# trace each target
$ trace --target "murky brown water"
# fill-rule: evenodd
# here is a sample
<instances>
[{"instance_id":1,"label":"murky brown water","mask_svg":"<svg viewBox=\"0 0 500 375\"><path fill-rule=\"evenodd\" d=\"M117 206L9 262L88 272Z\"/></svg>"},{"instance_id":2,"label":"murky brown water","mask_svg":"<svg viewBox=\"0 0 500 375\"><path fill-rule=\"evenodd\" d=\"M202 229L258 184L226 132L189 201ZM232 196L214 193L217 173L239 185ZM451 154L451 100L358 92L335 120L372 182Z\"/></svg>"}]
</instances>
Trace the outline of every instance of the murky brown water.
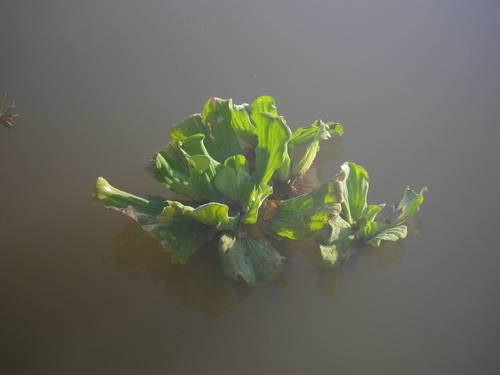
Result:
<instances>
[{"instance_id":1,"label":"murky brown water","mask_svg":"<svg viewBox=\"0 0 500 375\"><path fill-rule=\"evenodd\" d=\"M0 128L0 317L2 374L365 374L494 374L498 372L500 254L498 250L500 77L499 10L497 1L284 2L161 1L19 1L3 4L0 16L0 90L7 89L23 114L12 131ZM396 202L406 184L431 188L412 231L419 234L377 250L362 250L347 266L335 272L320 272L314 265L314 250L307 244L282 244L289 261L284 274L277 282L250 289L226 282L208 248L184 267L171 264L155 243L126 219L89 202L95 177L103 175L113 184L130 192L160 194L162 189L143 168L150 154L167 142L168 126L198 110L211 94L244 102L263 94L274 95L291 126L304 126L319 117L347 124L341 148L329 150L339 160L322 163L323 174L333 173L344 159L363 164L371 174L371 202Z\"/></svg>"}]
</instances>

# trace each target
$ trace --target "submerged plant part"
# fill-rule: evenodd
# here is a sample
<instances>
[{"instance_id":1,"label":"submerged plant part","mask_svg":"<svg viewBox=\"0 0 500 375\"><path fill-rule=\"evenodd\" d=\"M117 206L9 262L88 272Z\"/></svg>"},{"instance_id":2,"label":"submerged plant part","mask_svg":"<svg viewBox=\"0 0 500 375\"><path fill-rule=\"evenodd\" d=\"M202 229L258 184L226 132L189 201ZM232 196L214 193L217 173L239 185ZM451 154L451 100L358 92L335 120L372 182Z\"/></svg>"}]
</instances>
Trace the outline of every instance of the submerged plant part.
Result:
<instances>
[{"instance_id":1,"label":"submerged plant part","mask_svg":"<svg viewBox=\"0 0 500 375\"><path fill-rule=\"evenodd\" d=\"M329 220L328 227L328 236L317 236L316 240L319 245L323 266L334 267L340 264L350 256L351 249L355 241L361 241L375 247L380 246L381 241L395 241L405 238L407 234L407 226L402 224L418 211L424 199L423 194L429 189L423 188L418 194L407 187L400 202L389 209L384 209L386 204L371 205L367 204L367 195L369 184L367 171L360 166L351 162L346 162L341 167L340 177L343 182L342 213Z\"/></svg>"},{"instance_id":2,"label":"submerged plant part","mask_svg":"<svg viewBox=\"0 0 500 375\"><path fill-rule=\"evenodd\" d=\"M316 189L308 192L300 182L313 163L322 142L343 133L342 124L317 120L307 127L291 131L283 117L279 115L273 98L263 95L250 104L234 105L231 99L209 98L201 114L194 114L171 128L171 142L153 156L149 166L154 177L167 188L186 199L178 201L148 195L136 196L114 188L102 177L98 179L94 192L95 200L120 211L137 221L143 229L155 237L176 262L185 263L194 254L211 241L217 241L220 260L225 273L231 279L244 282L250 285L275 279L282 269L284 258L271 242L276 235L296 240L310 237L316 232L325 228L329 221L341 213L344 184L341 176L330 179ZM306 148L302 154L295 152L295 146Z\"/></svg>"}]
</instances>

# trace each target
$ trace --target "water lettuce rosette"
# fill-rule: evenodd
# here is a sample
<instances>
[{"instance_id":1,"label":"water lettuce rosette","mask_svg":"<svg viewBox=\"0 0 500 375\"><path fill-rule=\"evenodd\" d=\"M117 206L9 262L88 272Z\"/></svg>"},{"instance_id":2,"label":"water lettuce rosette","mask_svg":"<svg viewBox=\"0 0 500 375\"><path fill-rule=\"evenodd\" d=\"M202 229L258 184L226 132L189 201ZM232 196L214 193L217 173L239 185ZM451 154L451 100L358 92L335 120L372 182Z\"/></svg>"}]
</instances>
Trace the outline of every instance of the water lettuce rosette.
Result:
<instances>
[{"instance_id":1,"label":"water lettuce rosette","mask_svg":"<svg viewBox=\"0 0 500 375\"><path fill-rule=\"evenodd\" d=\"M334 266L355 240L361 240L377 246L381 241L401 238L407 234L401 223L414 213L423 199L406 193L399 209L406 211L390 224L380 225L373 221L381 206L366 206L367 175L353 163L344 164L340 173L313 190L304 187L302 183L320 149L320 144L343 134L343 126L339 123L316 120L309 126L292 131L277 110L275 100L263 95L250 104L235 105L231 99L210 98L204 106L201 114L195 114L170 128L171 141L151 158L149 167L155 179L182 199L174 200L148 195L136 196L114 188L102 177L98 178L94 191L94 199L107 207L118 210L135 220L162 245L174 261L183 263L213 240L217 241L220 261L226 275L230 278L250 285L275 279L282 270L284 258L272 243L274 237L283 237L293 240L303 240L323 231L317 240L324 264Z\"/></svg>"}]
</instances>

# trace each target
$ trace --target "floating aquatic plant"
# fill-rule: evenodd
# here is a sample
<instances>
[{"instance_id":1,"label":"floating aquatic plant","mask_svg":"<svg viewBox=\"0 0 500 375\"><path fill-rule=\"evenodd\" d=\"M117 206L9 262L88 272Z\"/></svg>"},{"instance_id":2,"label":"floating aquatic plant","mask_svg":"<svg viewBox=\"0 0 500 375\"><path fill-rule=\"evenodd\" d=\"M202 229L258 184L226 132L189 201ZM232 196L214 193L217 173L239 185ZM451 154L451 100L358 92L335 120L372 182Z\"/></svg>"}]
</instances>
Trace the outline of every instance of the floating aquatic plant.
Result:
<instances>
[{"instance_id":1,"label":"floating aquatic plant","mask_svg":"<svg viewBox=\"0 0 500 375\"><path fill-rule=\"evenodd\" d=\"M364 242L375 247L379 247L382 240L395 241L407 237L407 226L402 224L418 211L424 199L423 194L429 189L423 188L418 194L407 187L400 202L384 212L385 204L371 205L367 204L368 181L369 177L365 169L352 162L346 162L341 167L339 178L343 181L342 188L342 209L341 214L331 218L327 224L329 234L316 236L316 241L319 245L322 264L328 267L334 267L347 259L350 255L352 247L356 241Z\"/></svg>"},{"instance_id":2,"label":"floating aquatic plant","mask_svg":"<svg viewBox=\"0 0 500 375\"><path fill-rule=\"evenodd\" d=\"M283 117L279 115L273 98L263 95L250 104L235 105L231 99L209 98L201 114L195 114L170 128L171 142L153 156L149 164L153 176L168 189L185 199L173 200L147 195L137 196L115 189L102 177L98 179L94 192L95 200L120 211L137 221L143 229L157 239L175 262L184 263L209 242L216 240L221 263L225 273L231 279L253 285L260 281L274 280L282 269L284 258L271 242L273 237L284 237L294 240L303 240L326 228L327 233L316 237L324 264L334 266L344 259L354 241L359 240L378 246L382 240L395 240L406 237L406 228L402 223L417 210L423 198L408 190L388 222L376 222L375 218L382 206L367 205L368 174L354 163L344 163L340 173L314 189L308 188L304 178L314 161L322 142L343 134L343 126L339 123L316 120L310 126L291 131Z\"/></svg>"}]
</instances>

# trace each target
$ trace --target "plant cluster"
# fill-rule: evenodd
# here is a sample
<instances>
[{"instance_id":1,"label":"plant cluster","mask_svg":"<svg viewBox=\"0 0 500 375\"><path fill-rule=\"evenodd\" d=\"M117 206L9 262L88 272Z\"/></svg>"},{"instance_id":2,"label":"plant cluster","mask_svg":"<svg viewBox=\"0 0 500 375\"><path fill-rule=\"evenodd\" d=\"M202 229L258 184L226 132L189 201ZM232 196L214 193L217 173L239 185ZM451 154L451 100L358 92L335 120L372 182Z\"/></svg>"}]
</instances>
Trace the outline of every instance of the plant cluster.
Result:
<instances>
[{"instance_id":1,"label":"plant cluster","mask_svg":"<svg viewBox=\"0 0 500 375\"><path fill-rule=\"evenodd\" d=\"M283 117L279 115L273 98L263 95L250 104L235 105L231 99L209 98L201 114L194 114L171 128L170 133L172 140L151 158L149 168L156 180L183 199L172 200L150 195L137 196L115 189L102 177L98 178L94 192L94 199L107 207L117 209L137 221L143 229L157 239L175 262L184 263L210 241L218 241L219 258L225 273L231 279L253 285L260 281L274 280L283 268L284 258L269 240L276 236L296 240L306 239L321 231L316 237L323 265L334 268L347 258L355 241L362 241L377 247L382 240L395 241L406 236L407 230L403 223L420 208L425 188L418 194L407 188L400 203L384 215L378 215L385 205L368 205L366 199L368 188L368 175L362 167L350 162L343 164L340 173L314 189L306 185L304 177L312 165L322 142L343 134L343 126L339 123L316 120L310 126L291 131Z\"/></svg>"}]
</instances>

